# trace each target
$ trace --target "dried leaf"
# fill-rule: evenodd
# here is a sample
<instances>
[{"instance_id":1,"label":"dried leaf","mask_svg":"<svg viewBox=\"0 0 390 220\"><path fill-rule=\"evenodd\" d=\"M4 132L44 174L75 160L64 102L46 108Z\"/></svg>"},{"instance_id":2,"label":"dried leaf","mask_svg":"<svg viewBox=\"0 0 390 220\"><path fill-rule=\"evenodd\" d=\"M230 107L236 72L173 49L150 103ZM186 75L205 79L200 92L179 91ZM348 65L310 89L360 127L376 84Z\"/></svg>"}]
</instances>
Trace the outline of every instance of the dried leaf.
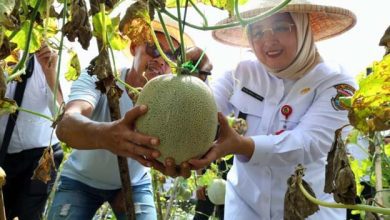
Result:
<instances>
[{"instance_id":1,"label":"dried leaf","mask_svg":"<svg viewBox=\"0 0 390 220\"><path fill-rule=\"evenodd\" d=\"M2 39L0 41L3 43L0 43L0 60L2 60L9 56L13 50L17 47L17 44L14 43L9 41L7 36L3 35L0 32L0 39L2 35ZM0 30L1 32L1 28L0 26Z\"/></svg>"},{"instance_id":2,"label":"dried leaf","mask_svg":"<svg viewBox=\"0 0 390 220\"><path fill-rule=\"evenodd\" d=\"M373 71L370 75L363 79L359 83L359 88L352 97L352 107L349 111L348 117L351 124L353 126L357 129L365 133L377 131L390 130L390 55L386 55L380 62L374 62L372 67Z\"/></svg>"},{"instance_id":3,"label":"dried leaf","mask_svg":"<svg viewBox=\"0 0 390 220\"><path fill-rule=\"evenodd\" d=\"M355 176L351 169L347 155L346 148L342 139L341 134L342 128L336 130L335 137L332 148L328 155L328 158L326 168L326 176L324 192L329 193L333 193L334 199L337 202L348 204L356 204L355 200L356 196L356 187Z\"/></svg>"},{"instance_id":4,"label":"dried leaf","mask_svg":"<svg viewBox=\"0 0 390 220\"><path fill-rule=\"evenodd\" d=\"M313 214L319 210L319 206L313 203L307 199L299 188L299 184L301 183L308 193L314 197L315 197L315 193L311 188L309 184L302 179L303 175L303 170L304 170L303 166L299 165L296 169L295 174L291 175L287 182L288 186L285 196L284 205L284 220L303 220L309 216Z\"/></svg>"},{"instance_id":5,"label":"dried leaf","mask_svg":"<svg viewBox=\"0 0 390 220\"><path fill-rule=\"evenodd\" d=\"M114 85L110 87L110 88L107 94L107 97L109 101L110 114L113 115L120 115L119 100L123 92L114 82Z\"/></svg>"},{"instance_id":6,"label":"dried leaf","mask_svg":"<svg viewBox=\"0 0 390 220\"><path fill-rule=\"evenodd\" d=\"M99 80L100 80L104 79L108 77L110 68L110 64L109 60L108 53L101 52L98 56L91 60L90 64L87 68L87 71L89 75L96 75ZM107 85L107 83L103 83L106 85ZM108 88L107 90L104 91L108 91Z\"/></svg>"},{"instance_id":7,"label":"dried leaf","mask_svg":"<svg viewBox=\"0 0 390 220\"><path fill-rule=\"evenodd\" d=\"M227 118L229 126L233 128L238 134L243 135L246 133L248 127L247 124L246 120L242 118L235 118L233 113L229 115L228 114Z\"/></svg>"},{"instance_id":8,"label":"dried leaf","mask_svg":"<svg viewBox=\"0 0 390 220\"><path fill-rule=\"evenodd\" d=\"M15 4L15 0L2 0L0 3L0 26L3 26L7 28L8 29L13 29L17 27L18 22L16 18L12 15L12 11L14 10Z\"/></svg>"},{"instance_id":9,"label":"dried leaf","mask_svg":"<svg viewBox=\"0 0 390 220\"><path fill-rule=\"evenodd\" d=\"M16 101L6 98L2 98L4 99L0 99L0 116L4 115L5 114L11 114L15 113L18 107Z\"/></svg>"},{"instance_id":10,"label":"dried leaf","mask_svg":"<svg viewBox=\"0 0 390 220\"><path fill-rule=\"evenodd\" d=\"M34 171L33 175L31 179L34 180L34 179L39 180L47 184L47 182L51 180L51 175L52 169L55 169L55 165L54 161L53 152L52 148L49 146L44 151L42 156L39 161L39 163L37 167Z\"/></svg>"},{"instance_id":11,"label":"dried leaf","mask_svg":"<svg viewBox=\"0 0 390 220\"><path fill-rule=\"evenodd\" d=\"M68 39L69 41L74 42L76 37L77 37L79 42L81 45L83 49L87 50L89 46L90 42L92 38L92 33L91 26L88 19L88 10L86 6L86 4L84 0L73 0L72 3L71 12L72 10L72 18L63 26L62 30L65 35Z\"/></svg>"},{"instance_id":12,"label":"dried leaf","mask_svg":"<svg viewBox=\"0 0 390 220\"><path fill-rule=\"evenodd\" d=\"M134 44L141 44L145 42L152 42L152 38L150 28L151 19L149 15L148 7L147 2L143 1L144 0L139 0L130 6L127 10L125 15L121 21L120 20L119 29L122 34L127 36Z\"/></svg>"},{"instance_id":13,"label":"dried leaf","mask_svg":"<svg viewBox=\"0 0 390 220\"><path fill-rule=\"evenodd\" d=\"M336 130L334 138L335 137L333 142L332 147L327 156L327 162L325 172L325 181L324 192L327 193L332 193L334 188L333 184L335 173L334 175L334 171L333 162L335 157L335 153L337 146L337 132Z\"/></svg>"},{"instance_id":14,"label":"dried leaf","mask_svg":"<svg viewBox=\"0 0 390 220\"><path fill-rule=\"evenodd\" d=\"M369 212L365 212L365 216L364 220L380 220L380 219L377 213Z\"/></svg>"}]
</instances>

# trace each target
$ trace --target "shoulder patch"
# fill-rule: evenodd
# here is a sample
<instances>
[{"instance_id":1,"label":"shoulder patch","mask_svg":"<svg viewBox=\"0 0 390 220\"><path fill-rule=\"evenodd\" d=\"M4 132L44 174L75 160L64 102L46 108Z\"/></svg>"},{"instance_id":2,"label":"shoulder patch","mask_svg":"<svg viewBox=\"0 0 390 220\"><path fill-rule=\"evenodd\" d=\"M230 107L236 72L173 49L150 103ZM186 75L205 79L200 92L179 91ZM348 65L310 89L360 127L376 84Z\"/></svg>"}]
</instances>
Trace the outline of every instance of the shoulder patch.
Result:
<instances>
[{"instance_id":1,"label":"shoulder patch","mask_svg":"<svg viewBox=\"0 0 390 220\"><path fill-rule=\"evenodd\" d=\"M346 110L346 107L342 105L342 104L339 100L340 97L344 97L353 96L354 92L355 92L355 88L350 85L346 84L337 84L333 86L336 90L336 96L332 97L331 99L331 103L334 109L338 111L339 110Z\"/></svg>"}]
</instances>

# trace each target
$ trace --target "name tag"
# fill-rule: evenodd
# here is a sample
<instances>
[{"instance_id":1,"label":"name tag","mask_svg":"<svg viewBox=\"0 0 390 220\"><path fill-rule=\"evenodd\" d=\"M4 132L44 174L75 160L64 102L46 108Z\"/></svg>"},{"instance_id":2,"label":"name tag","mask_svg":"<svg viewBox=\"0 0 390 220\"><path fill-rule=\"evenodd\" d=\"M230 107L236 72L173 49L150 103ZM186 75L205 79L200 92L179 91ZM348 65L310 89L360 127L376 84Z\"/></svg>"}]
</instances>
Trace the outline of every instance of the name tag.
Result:
<instances>
[{"instance_id":1,"label":"name tag","mask_svg":"<svg viewBox=\"0 0 390 220\"><path fill-rule=\"evenodd\" d=\"M262 96L252 91L245 87L244 87L240 90L243 92L260 101L263 101L264 99Z\"/></svg>"}]
</instances>

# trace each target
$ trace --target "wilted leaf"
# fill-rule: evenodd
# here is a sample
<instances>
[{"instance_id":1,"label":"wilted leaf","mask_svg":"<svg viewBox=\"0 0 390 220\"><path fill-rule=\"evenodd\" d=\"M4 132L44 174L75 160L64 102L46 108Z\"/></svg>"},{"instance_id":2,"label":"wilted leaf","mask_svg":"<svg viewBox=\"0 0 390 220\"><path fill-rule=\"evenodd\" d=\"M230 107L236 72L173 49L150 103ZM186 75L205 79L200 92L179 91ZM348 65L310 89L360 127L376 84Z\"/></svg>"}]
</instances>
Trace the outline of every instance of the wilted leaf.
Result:
<instances>
[{"instance_id":1,"label":"wilted leaf","mask_svg":"<svg viewBox=\"0 0 390 220\"><path fill-rule=\"evenodd\" d=\"M315 193L303 178L303 172L304 168L299 164L296 169L294 174L287 180L288 187L285 195L284 206L284 220L303 220L309 216L313 214L319 210L319 206L313 203L305 197L299 187L299 184L302 184L305 189L311 196L315 197Z\"/></svg>"},{"instance_id":2,"label":"wilted leaf","mask_svg":"<svg viewBox=\"0 0 390 220\"><path fill-rule=\"evenodd\" d=\"M11 54L11 52L18 46L14 43L10 42L8 38L5 34L3 29L0 25L0 60L2 60L4 59Z\"/></svg>"},{"instance_id":3,"label":"wilted leaf","mask_svg":"<svg viewBox=\"0 0 390 220\"><path fill-rule=\"evenodd\" d=\"M37 167L34 171L33 175L31 179L34 180L34 179L39 180L47 184L47 182L51 180L51 175L52 169L55 169L55 165L54 161L53 152L52 148L49 146L44 151L42 156L39 161L39 163Z\"/></svg>"},{"instance_id":4,"label":"wilted leaf","mask_svg":"<svg viewBox=\"0 0 390 220\"><path fill-rule=\"evenodd\" d=\"M359 83L359 90L356 91L352 99L352 109L350 110L348 115L350 123L357 129L366 133L370 131L381 131L390 129L390 55L386 55L380 62L374 62L373 67L373 72Z\"/></svg>"},{"instance_id":5,"label":"wilted leaf","mask_svg":"<svg viewBox=\"0 0 390 220\"><path fill-rule=\"evenodd\" d=\"M346 149L343 141L341 135L342 128L338 128L335 133L335 136L331 151L328 154L326 169L326 175L324 193L333 193L334 198L336 202L340 202L346 204L355 204L356 192L356 187L355 176L351 169L347 155Z\"/></svg>"},{"instance_id":6,"label":"wilted leaf","mask_svg":"<svg viewBox=\"0 0 390 220\"><path fill-rule=\"evenodd\" d=\"M15 0L2 0L0 3L0 26L3 26L7 28L8 29L12 29L16 27L17 19L12 16L12 14L11 14L14 8L15 4Z\"/></svg>"},{"instance_id":7,"label":"wilted leaf","mask_svg":"<svg viewBox=\"0 0 390 220\"><path fill-rule=\"evenodd\" d=\"M65 78L69 81L72 81L77 80L81 72L81 69L79 59L77 53L73 51L70 51L69 56L70 54L70 58L68 64L68 70L65 74Z\"/></svg>"},{"instance_id":8,"label":"wilted leaf","mask_svg":"<svg viewBox=\"0 0 390 220\"><path fill-rule=\"evenodd\" d=\"M69 41L74 42L76 37L77 37L79 42L81 45L83 49L87 50L89 46L92 35L91 26L88 19L88 10L86 6L86 4L84 0L76 0L72 1L72 8L71 6L72 15L71 19L63 26L62 30L65 35L68 39Z\"/></svg>"},{"instance_id":9,"label":"wilted leaf","mask_svg":"<svg viewBox=\"0 0 390 220\"><path fill-rule=\"evenodd\" d=\"M232 127L238 134L243 135L246 133L248 127L247 124L246 120L241 118L235 118L233 114L228 116L227 115L227 119L230 127Z\"/></svg>"},{"instance_id":10,"label":"wilted leaf","mask_svg":"<svg viewBox=\"0 0 390 220\"><path fill-rule=\"evenodd\" d=\"M2 99L0 99L0 116L4 115L5 114L11 114L15 113L18 107L16 101L6 98Z\"/></svg>"},{"instance_id":11,"label":"wilted leaf","mask_svg":"<svg viewBox=\"0 0 390 220\"><path fill-rule=\"evenodd\" d=\"M112 75L109 75L111 76L107 79L112 79L113 81L109 83L112 85L109 89L107 93L107 97L109 101L110 100L109 104L110 112L111 115L120 115L119 101L120 98L123 92L123 90L118 87L115 82L114 78L111 78Z\"/></svg>"},{"instance_id":12,"label":"wilted leaf","mask_svg":"<svg viewBox=\"0 0 390 220\"><path fill-rule=\"evenodd\" d=\"M105 79L109 76L108 71L110 69L110 65L108 55L107 53L99 53L99 55L93 59L91 60L90 64L87 68L87 71L89 75L96 75L99 80ZM105 93L109 90L103 90L106 91L102 93ZM106 82L105 85L108 85ZM107 86L103 86L102 88L105 87Z\"/></svg>"},{"instance_id":13,"label":"wilted leaf","mask_svg":"<svg viewBox=\"0 0 390 220\"><path fill-rule=\"evenodd\" d=\"M337 142L335 137L331 148L327 156L327 163L325 169L325 179L324 192L327 193L332 193L333 191L334 185L333 183L335 174L334 173L334 163L333 163L337 146ZM334 135L336 136L336 134Z\"/></svg>"},{"instance_id":14,"label":"wilted leaf","mask_svg":"<svg viewBox=\"0 0 390 220\"><path fill-rule=\"evenodd\" d=\"M122 34L127 36L134 44L142 44L145 42L152 42L151 30L150 26L151 20L149 15L147 3L143 1L137 1L128 8L125 15L121 21L120 20L119 29Z\"/></svg>"}]
</instances>

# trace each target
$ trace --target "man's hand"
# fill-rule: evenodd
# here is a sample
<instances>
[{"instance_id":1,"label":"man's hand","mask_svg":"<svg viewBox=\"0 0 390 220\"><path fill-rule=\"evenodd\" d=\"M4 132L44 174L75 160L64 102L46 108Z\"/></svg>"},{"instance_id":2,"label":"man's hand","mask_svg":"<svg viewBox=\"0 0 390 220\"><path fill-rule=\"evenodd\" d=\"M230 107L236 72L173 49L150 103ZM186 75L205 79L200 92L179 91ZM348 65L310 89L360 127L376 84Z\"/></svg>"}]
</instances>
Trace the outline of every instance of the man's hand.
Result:
<instances>
[{"instance_id":1,"label":"man's hand","mask_svg":"<svg viewBox=\"0 0 390 220\"><path fill-rule=\"evenodd\" d=\"M42 69L46 75L50 74L51 75L55 75L56 71L56 66L58 57L57 53L52 51L45 43L42 43L42 44L41 48L37 51L35 53L37 60L40 64L42 67Z\"/></svg>"},{"instance_id":2,"label":"man's hand","mask_svg":"<svg viewBox=\"0 0 390 220\"><path fill-rule=\"evenodd\" d=\"M133 108L125 114L124 118L114 122L103 125L103 129L99 133L106 137L101 139L103 141L102 146L106 148L115 154L127 157L131 157L141 163L142 165L150 167L153 164L150 161L160 156L160 152L155 148L159 145L159 141L157 138L145 135L136 131L135 128L135 123L136 119L147 112L147 108L144 104Z\"/></svg>"},{"instance_id":3,"label":"man's hand","mask_svg":"<svg viewBox=\"0 0 390 220\"><path fill-rule=\"evenodd\" d=\"M202 60L200 62L197 68L199 70L198 72L198 76L201 80L206 81L208 75L211 75L211 71L213 67L209 59L205 53L204 55L203 52L203 50L197 47L190 47L186 52L186 59L192 61L195 65L201 57L203 55Z\"/></svg>"},{"instance_id":4,"label":"man's hand","mask_svg":"<svg viewBox=\"0 0 390 220\"><path fill-rule=\"evenodd\" d=\"M155 159L151 160L149 160L150 166L159 171L165 175L172 177L174 177L181 176L185 178L189 178L191 175L191 167L189 163L185 162L181 163L180 165L176 165L175 160L172 158L166 158L165 162L164 164Z\"/></svg>"}]
</instances>

